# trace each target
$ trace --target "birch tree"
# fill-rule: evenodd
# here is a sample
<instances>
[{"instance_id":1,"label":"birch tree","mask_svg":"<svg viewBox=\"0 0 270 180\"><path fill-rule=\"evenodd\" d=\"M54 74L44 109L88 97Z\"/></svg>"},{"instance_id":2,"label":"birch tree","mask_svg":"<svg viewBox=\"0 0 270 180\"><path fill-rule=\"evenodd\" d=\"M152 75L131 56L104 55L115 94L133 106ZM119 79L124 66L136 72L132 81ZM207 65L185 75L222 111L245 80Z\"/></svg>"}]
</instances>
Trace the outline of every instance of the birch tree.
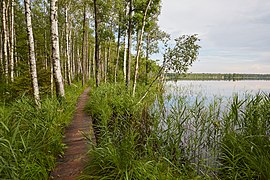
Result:
<instances>
[{"instance_id":1,"label":"birch tree","mask_svg":"<svg viewBox=\"0 0 270 180\"><path fill-rule=\"evenodd\" d=\"M2 3L2 20L3 36L3 61L5 64L5 74L6 82L8 82L8 76L9 72L8 67L9 66L8 59L8 38L7 33L8 35L7 26L7 14L6 16L7 9L6 0L3 0Z\"/></svg>"},{"instance_id":2,"label":"birch tree","mask_svg":"<svg viewBox=\"0 0 270 180\"><path fill-rule=\"evenodd\" d=\"M35 50L34 40L32 26L31 12L30 5L31 7L30 0L24 0L25 8L25 12L27 28L28 41L29 49L30 70L31 73L32 85L34 96L35 102L39 107L40 105L39 88L38 84L37 73L36 65Z\"/></svg>"},{"instance_id":3,"label":"birch tree","mask_svg":"<svg viewBox=\"0 0 270 180\"><path fill-rule=\"evenodd\" d=\"M69 24L68 11L69 7L66 3L65 8L65 27L66 43L66 61L67 59L66 64L67 68L66 73L68 85L72 84L71 83L71 72L70 57L70 45L69 38L70 40L69 35Z\"/></svg>"},{"instance_id":4,"label":"birch tree","mask_svg":"<svg viewBox=\"0 0 270 180\"><path fill-rule=\"evenodd\" d=\"M51 14L50 13L51 25L51 36L52 54L53 69L55 85L56 89L56 93L57 97L63 98L65 97L65 93L63 80L61 72L60 57L59 43L58 26L58 0L51 0L50 4L50 8Z\"/></svg>"},{"instance_id":5,"label":"birch tree","mask_svg":"<svg viewBox=\"0 0 270 180\"><path fill-rule=\"evenodd\" d=\"M149 9L152 2L152 0L149 0L143 16L142 25L140 34L139 38L139 42L137 44L136 62L135 66L134 77L133 86L133 90L132 95L135 96L136 87L137 83L138 74L139 66L139 59L142 43L144 31L145 26L146 22L147 13Z\"/></svg>"},{"instance_id":6,"label":"birch tree","mask_svg":"<svg viewBox=\"0 0 270 180\"><path fill-rule=\"evenodd\" d=\"M128 89L130 85L131 64L132 54L132 22L133 12L132 14L133 10L133 0L129 0L129 14L128 31L128 46L127 55L127 59L126 66L127 64L126 73L126 85Z\"/></svg>"},{"instance_id":7,"label":"birch tree","mask_svg":"<svg viewBox=\"0 0 270 180\"><path fill-rule=\"evenodd\" d=\"M11 4L10 19L10 74L11 82L14 82L14 38L15 40L14 33L14 0L11 0Z\"/></svg>"}]
</instances>

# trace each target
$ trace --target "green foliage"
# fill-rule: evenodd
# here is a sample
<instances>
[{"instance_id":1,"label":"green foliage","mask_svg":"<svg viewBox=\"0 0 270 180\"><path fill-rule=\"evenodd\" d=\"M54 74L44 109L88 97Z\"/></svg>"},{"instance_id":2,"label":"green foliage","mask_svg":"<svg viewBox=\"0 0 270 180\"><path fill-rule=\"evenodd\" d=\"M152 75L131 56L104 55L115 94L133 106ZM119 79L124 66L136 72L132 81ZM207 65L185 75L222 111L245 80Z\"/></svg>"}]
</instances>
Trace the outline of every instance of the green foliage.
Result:
<instances>
[{"instance_id":1,"label":"green foliage","mask_svg":"<svg viewBox=\"0 0 270 180\"><path fill-rule=\"evenodd\" d=\"M269 139L270 119L269 111L270 105L270 99L268 95L261 94L250 96L243 100L239 100L238 96L234 97L229 109L223 106L223 100L217 98L207 106L203 98L198 98L192 102L187 97L159 97L152 106L154 96L150 95L142 104L136 105L137 100L128 95L123 84L101 86L92 93L87 110L95 120L98 142L97 146L90 150L89 155L92 158L81 179L203 179L269 179L270 157Z\"/></svg>"},{"instance_id":2,"label":"green foliage","mask_svg":"<svg viewBox=\"0 0 270 180\"><path fill-rule=\"evenodd\" d=\"M175 39L175 44L173 48L167 46L164 55L164 63L166 67L169 70L171 70L180 74L182 73L186 73L188 69L193 63L197 58L199 51L198 53L200 46L196 44L199 40L196 34L194 35L183 35L178 38Z\"/></svg>"},{"instance_id":3,"label":"green foliage","mask_svg":"<svg viewBox=\"0 0 270 180\"><path fill-rule=\"evenodd\" d=\"M270 165L270 141L269 137L270 121L270 115L269 111L270 105L270 99L268 95L258 94L250 99L242 100L235 98L234 99L229 112L224 119L224 124L225 130L223 134L221 143L222 153L221 157L222 169L221 177L228 179L269 179L270 175L269 171Z\"/></svg>"},{"instance_id":4,"label":"green foliage","mask_svg":"<svg viewBox=\"0 0 270 180\"><path fill-rule=\"evenodd\" d=\"M32 99L26 97L22 97L9 105L1 105L0 108L0 156L0 179L48 179L49 173L54 166L56 157L63 152L64 145L62 143L62 137L63 129L69 122L75 108L75 104L78 96L81 92L81 88L74 87L67 90L67 94L65 104L61 104L56 98L45 98L42 102L42 108L37 109Z\"/></svg>"},{"instance_id":5,"label":"green foliage","mask_svg":"<svg viewBox=\"0 0 270 180\"><path fill-rule=\"evenodd\" d=\"M91 97L86 109L90 115L94 118L95 127L98 145L89 151L89 155L91 160L81 179L178 179L187 179L192 171L184 170L181 163L177 164L173 161L172 154L164 149L166 146L166 142L164 139L160 140L159 132L155 131L154 127L158 124L158 119L153 118L148 111L148 106L154 102L154 96L150 95L144 103L138 104L137 103L143 89L139 88L138 92L138 97L133 97L126 92L124 84L108 85L100 86L90 94ZM157 144L163 144L163 146L159 148Z\"/></svg>"}]
</instances>

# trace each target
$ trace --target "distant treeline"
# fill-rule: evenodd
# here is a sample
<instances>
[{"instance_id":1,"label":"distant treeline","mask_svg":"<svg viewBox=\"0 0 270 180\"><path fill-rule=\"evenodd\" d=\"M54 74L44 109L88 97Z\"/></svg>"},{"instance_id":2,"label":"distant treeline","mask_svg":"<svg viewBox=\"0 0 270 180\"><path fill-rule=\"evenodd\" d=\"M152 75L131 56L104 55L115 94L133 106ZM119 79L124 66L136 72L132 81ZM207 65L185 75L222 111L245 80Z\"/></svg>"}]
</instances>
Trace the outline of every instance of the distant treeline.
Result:
<instances>
[{"instance_id":1,"label":"distant treeline","mask_svg":"<svg viewBox=\"0 0 270 180\"><path fill-rule=\"evenodd\" d=\"M166 79L169 80L230 80L236 81L234 80L270 80L270 74L235 74L237 73L229 74L221 74L203 73L198 73L192 74L194 73L185 74L167 73L166 75Z\"/></svg>"}]
</instances>

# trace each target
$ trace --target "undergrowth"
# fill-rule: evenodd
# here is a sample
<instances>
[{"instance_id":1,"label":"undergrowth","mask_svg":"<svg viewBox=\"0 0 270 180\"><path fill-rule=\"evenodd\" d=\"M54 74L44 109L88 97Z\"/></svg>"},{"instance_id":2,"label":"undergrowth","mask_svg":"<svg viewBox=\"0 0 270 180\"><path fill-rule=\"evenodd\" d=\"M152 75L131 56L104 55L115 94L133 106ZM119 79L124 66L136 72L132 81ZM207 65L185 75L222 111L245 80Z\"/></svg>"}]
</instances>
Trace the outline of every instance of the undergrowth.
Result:
<instances>
[{"instance_id":1,"label":"undergrowth","mask_svg":"<svg viewBox=\"0 0 270 180\"><path fill-rule=\"evenodd\" d=\"M64 146L62 143L62 137L63 129L70 121L74 111L77 98L82 93L82 88L75 85L66 89L66 99L60 102L55 97L51 98L52 97L43 98L41 108L38 109L31 98L25 97L18 98L16 101L9 104L0 105L0 179L48 179L49 173L54 166L57 155L63 153Z\"/></svg>"},{"instance_id":2,"label":"undergrowth","mask_svg":"<svg viewBox=\"0 0 270 180\"><path fill-rule=\"evenodd\" d=\"M166 97L150 95L141 104L137 103L141 95L139 91L138 97L132 97L125 90L125 86L120 84L114 85L105 84L91 92L91 97L86 109L93 118L98 142L97 146L93 146L89 153L91 160L80 179L270 179L269 171L270 167L270 139L269 135L270 123L270 96L263 94L258 94L254 96L247 96L241 101L237 95L229 102L228 106L224 106L224 99L216 98L212 103L206 102L200 97L193 102L189 102L188 98L184 97ZM174 98L174 104L169 101Z\"/></svg>"},{"instance_id":3,"label":"undergrowth","mask_svg":"<svg viewBox=\"0 0 270 180\"><path fill-rule=\"evenodd\" d=\"M149 108L153 103L155 99L155 95L150 93L144 101L138 104L140 97L143 93L145 89L139 89L137 93L137 97L133 97L127 93L123 84L112 85L108 84L99 87L90 94L90 99L85 110L93 117L94 121L98 144L90 150L89 155L91 159L81 179L186 179L190 177L194 177L192 167L180 154L174 154L172 147L165 146L166 141L159 139L160 133L156 132L154 127L158 125L157 119L149 113Z\"/></svg>"}]
</instances>

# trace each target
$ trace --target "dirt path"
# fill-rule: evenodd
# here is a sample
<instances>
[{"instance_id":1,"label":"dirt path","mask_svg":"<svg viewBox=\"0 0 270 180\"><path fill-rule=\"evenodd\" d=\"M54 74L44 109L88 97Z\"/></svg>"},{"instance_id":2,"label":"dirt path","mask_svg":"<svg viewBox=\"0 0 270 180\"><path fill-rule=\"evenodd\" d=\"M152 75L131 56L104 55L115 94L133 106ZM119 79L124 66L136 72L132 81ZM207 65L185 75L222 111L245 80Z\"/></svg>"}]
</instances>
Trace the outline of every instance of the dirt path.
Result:
<instances>
[{"instance_id":1,"label":"dirt path","mask_svg":"<svg viewBox=\"0 0 270 180\"><path fill-rule=\"evenodd\" d=\"M71 180L75 179L80 175L84 168L88 159L86 154L89 147L87 143L85 136L90 137L95 141L92 124L92 120L83 110L89 98L88 93L91 90L88 87L81 95L78 99L77 107L72 121L70 125L66 128L63 142L67 147L64 152L64 156L58 159L57 165L51 173L50 179L57 180L55 179L67 180Z\"/></svg>"}]
</instances>

